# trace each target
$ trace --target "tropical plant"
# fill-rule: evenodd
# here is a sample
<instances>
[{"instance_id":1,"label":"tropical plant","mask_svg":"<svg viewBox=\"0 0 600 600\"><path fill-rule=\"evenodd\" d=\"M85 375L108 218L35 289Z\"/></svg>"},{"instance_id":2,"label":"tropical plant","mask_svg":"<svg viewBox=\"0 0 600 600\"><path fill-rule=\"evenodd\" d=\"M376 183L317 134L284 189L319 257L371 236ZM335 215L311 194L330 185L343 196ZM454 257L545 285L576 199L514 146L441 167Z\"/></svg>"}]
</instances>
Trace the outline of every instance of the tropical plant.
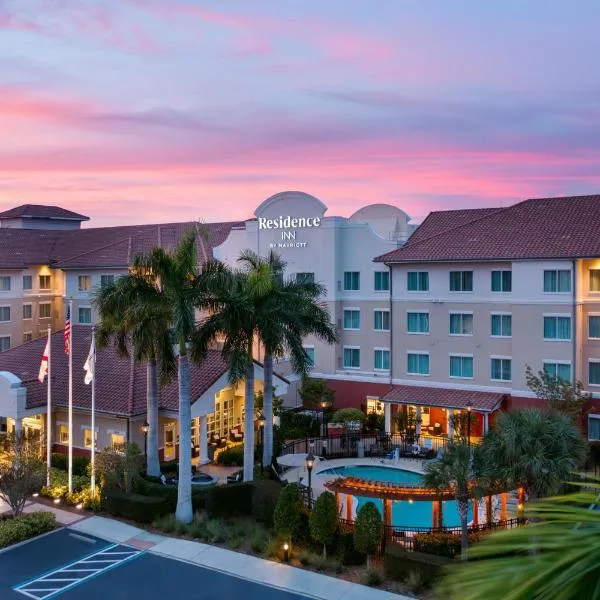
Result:
<instances>
[{"instance_id":1,"label":"tropical plant","mask_svg":"<svg viewBox=\"0 0 600 600\"><path fill-rule=\"evenodd\" d=\"M272 412L273 416L279 416L282 411L283 402L283 398L273 394L272 399ZM264 395L262 390L255 393L254 403L256 415L264 411Z\"/></svg>"},{"instance_id":2,"label":"tropical plant","mask_svg":"<svg viewBox=\"0 0 600 600\"><path fill-rule=\"evenodd\" d=\"M279 495L275 508L273 518L274 528L278 535L285 539L292 540L298 531L301 521L302 499L299 486L295 483L289 483L284 487Z\"/></svg>"},{"instance_id":3,"label":"tropical plant","mask_svg":"<svg viewBox=\"0 0 600 600\"><path fill-rule=\"evenodd\" d=\"M120 356L128 356L132 353L136 361L146 362L146 402L148 430L147 435L146 468L148 475L159 477L160 473L158 442L158 397L159 369L161 383L167 383L176 373L176 363L170 331L173 316L171 306L165 303L158 287L142 273L132 269L128 275L119 278L111 284L101 287L95 294L93 302L100 314L100 323L97 330L97 338L99 347L107 346L112 339Z\"/></svg>"},{"instance_id":4,"label":"tropical plant","mask_svg":"<svg viewBox=\"0 0 600 600\"><path fill-rule=\"evenodd\" d=\"M406 443L412 444L415 438L417 421L415 413L407 410L401 410L397 414L396 423L397 430Z\"/></svg>"},{"instance_id":5,"label":"tropical plant","mask_svg":"<svg viewBox=\"0 0 600 600\"><path fill-rule=\"evenodd\" d=\"M332 542L339 525L337 507L335 497L331 492L323 492L317 499L312 508L309 519L310 536L317 542L323 544L323 558L327 557L326 546Z\"/></svg>"},{"instance_id":6,"label":"tropical plant","mask_svg":"<svg viewBox=\"0 0 600 600\"><path fill-rule=\"evenodd\" d=\"M95 464L95 471L98 478L101 482L103 489L116 489L124 493L129 494L133 492L133 482L135 477L140 473L143 468L144 459L138 446L134 443L125 443L106 448L101 452L97 454Z\"/></svg>"},{"instance_id":7,"label":"tropical plant","mask_svg":"<svg viewBox=\"0 0 600 600\"><path fill-rule=\"evenodd\" d=\"M535 409L520 409L500 414L496 419L493 428L485 435L479 448L481 461L481 475L492 484L499 484L506 489L524 488L531 500L554 494L558 491L563 481L568 480L571 475L582 463L585 458L586 445L581 433L570 417L563 414Z\"/></svg>"},{"instance_id":8,"label":"tropical plant","mask_svg":"<svg viewBox=\"0 0 600 600\"><path fill-rule=\"evenodd\" d=\"M307 377L303 378L301 387L299 391L300 398L302 399L304 407L313 410L322 410L324 402L329 411L334 405L335 401L335 390L331 389L325 379L321 379Z\"/></svg>"},{"instance_id":9,"label":"tropical plant","mask_svg":"<svg viewBox=\"0 0 600 600\"><path fill-rule=\"evenodd\" d=\"M600 511L591 509L597 505L600 487L588 485L588 490L571 495L552 498L529 507L527 513L534 523L526 526L491 534L480 543L476 544L470 552L472 560L468 565L457 565L449 571L439 588L439 597L464 600L541 600L545 599L562 600L582 599L597 600L600 596Z\"/></svg>"},{"instance_id":10,"label":"tropical plant","mask_svg":"<svg viewBox=\"0 0 600 600\"><path fill-rule=\"evenodd\" d=\"M450 416L454 432L454 436L459 443L469 443L469 434L474 432L477 424L477 417L473 412L464 410L466 411L456 412Z\"/></svg>"},{"instance_id":11,"label":"tropical plant","mask_svg":"<svg viewBox=\"0 0 600 600\"><path fill-rule=\"evenodd\" d=\"M362 410L354 408L341 408L336 411L331 418L331 422L345 425L347 427L353 427L357 424L359 425L363 423L366 417L365 413Z\"/></svg>"},{"instance_id":12,"label":"tropical plant","mask_svg":"<svg viewBox=\"0 0 600 600\"><path fill-rule=\"evenodd\" d=\"M354 546L357 551L367 555L367 568L370 568L370 556L375 554L382 540L383 526L381 516L373 502L368 502L362 506L358 512L354 526Z\"/></svg>"},{"instance_id":13,"label":"tropical plant","mask_svg":"<svg viewBox=\"0 0 600 600\"><path fill-rule=\"evenodd\" d=\"M449 442L446 450L438 460L429 462L425 465L423 480L423 485L441 491L449 488L454 489L461 526L461 551L463 559L467 559L468 537L468 510L469 500L471 496L470 485L473 478L471 450L467 444Z\"/></svg>"},{"instance_id":14,"label":"tropical plant","mask_svg":"<svg viewBox=\"0 0 600 600\"><path fill-rule=\"evenodd\" d=\"M576 422L580 419L585 403L592 398L591 394L584 391L584 387L582 382L578 380L574 384L557 376L552 375L545 371L534 372L528 364L526 370L526 381L528 386L536 395L539 399L544 400L548 408L555 411L566 414Z\"/></svg>"},{"instance_id":15,"label":"tropical plant","mask_svg":"<svg viewBox=\"0 0 600 600\"><path fill-rule=\"evenodd\" d=\"M379 414L375 412L371 412L367 414L364 424L364 429L370 432L383 432L385 429L385 418L383 414Z\"/></svg>"}]
</instances>

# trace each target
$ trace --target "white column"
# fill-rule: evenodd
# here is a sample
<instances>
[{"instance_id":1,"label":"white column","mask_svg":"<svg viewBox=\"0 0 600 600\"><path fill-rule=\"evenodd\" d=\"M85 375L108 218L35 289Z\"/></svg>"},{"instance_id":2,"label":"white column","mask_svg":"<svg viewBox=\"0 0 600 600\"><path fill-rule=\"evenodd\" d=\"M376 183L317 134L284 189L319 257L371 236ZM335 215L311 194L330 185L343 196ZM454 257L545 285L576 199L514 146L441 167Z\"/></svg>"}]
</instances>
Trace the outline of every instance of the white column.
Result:
<instances>
[{"instance_id":1,"label":"white column","mask_svg":"<svg viewBox=\"0 0 600 600\"><path fill-rule=\"evenodd\" d=\"M489 426L489 417L488 413L483 413L483 430L484 434L488 432Z\"/></svg>"},{"instance_id":2,"label":"white column","mask_svg":"<svg viewBox=\"0 0 600 600\"><path fill-rule=\"evenodd\" d=\"M454 429L453 416L454 412L453 409L448 409L447 413L448 415L448 437L449 439L453 439L454 433Z\"/></svg>"},{"instance_id":3,"label":"white column","mask_svg":"<svg viewBox=\"0 0 600 600\"><path fill-rule=\"evenodd\" d=\"M384 421L385 433L387 434L391 434L391 404L386 402L385 404L384 402Z\"/></svg>"},{"instance_id":4,"label":"white column","mask_svg":"<svg viewBox=\"0 0 600 600\"><path fill-rule=\"evenodd\" d=\"M199 464L205 464L209 462L208 453L207 421L207 416L206 415L198 417L199 441Z\"/></svg>"},{"instance_id":5,"label":"white column","mask_svg":"<svg viewBox=\"0 0 600 600\"><path fill-rule=\"evenodd\" d=\"M421 431L421 406L416 406L416 435L420 437Z\"/></svg>"},{"instance_id":6,"label":"white column","mask_svg":"<svg viewBox=\"0 0 600 600\"><path fill-rule=\"evenodd\" d=\"M16 418L14 419L15 423L15 433L17 436L21 435L23 431L23 427L22 418Z\"/></svg>"}]
</instances>

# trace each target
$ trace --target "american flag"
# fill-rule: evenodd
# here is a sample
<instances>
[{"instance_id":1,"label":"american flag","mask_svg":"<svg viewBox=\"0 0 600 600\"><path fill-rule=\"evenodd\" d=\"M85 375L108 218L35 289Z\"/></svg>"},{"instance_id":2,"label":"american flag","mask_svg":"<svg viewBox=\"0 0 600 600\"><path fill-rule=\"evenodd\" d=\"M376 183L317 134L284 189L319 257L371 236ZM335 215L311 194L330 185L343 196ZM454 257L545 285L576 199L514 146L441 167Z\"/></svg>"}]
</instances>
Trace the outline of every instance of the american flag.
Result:
<instances>
[{"instance_id":1,"label":"american flag","mask_svg":"<svg viewBox=\"0 0 600 600\"><path fill-rule=\"evenodd\" d=\"M65 353L70 355L71 339L71 320L70 305L67 310L64 332L64 337Z\"/></svg>"}]
</instances>

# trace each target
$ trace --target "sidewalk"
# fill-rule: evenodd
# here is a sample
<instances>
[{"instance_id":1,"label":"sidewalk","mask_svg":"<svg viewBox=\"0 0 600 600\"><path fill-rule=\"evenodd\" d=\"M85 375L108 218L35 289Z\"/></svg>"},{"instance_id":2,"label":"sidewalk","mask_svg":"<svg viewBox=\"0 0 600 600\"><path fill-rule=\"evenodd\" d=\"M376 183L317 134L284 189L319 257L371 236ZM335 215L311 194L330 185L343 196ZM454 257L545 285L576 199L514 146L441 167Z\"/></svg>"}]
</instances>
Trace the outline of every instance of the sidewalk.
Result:
<instances>
[{"instance_id":1,"label":"sidewalk","mask_svg":"<svg viewBox=\"0 0 600 600\"><path fill-rule=\"evenodd\" d=\"M407 597L367 587L331 577L248 555L197 542L152 534L133 526L115 520L97 516L92 516L74 523L69 528L77 532L96 536L112 542L123 543L168 558L185 561L192 564L221 572L229 575L303 595L308 595L320 600L411 600Z\"/></svg>"}]
</instances>

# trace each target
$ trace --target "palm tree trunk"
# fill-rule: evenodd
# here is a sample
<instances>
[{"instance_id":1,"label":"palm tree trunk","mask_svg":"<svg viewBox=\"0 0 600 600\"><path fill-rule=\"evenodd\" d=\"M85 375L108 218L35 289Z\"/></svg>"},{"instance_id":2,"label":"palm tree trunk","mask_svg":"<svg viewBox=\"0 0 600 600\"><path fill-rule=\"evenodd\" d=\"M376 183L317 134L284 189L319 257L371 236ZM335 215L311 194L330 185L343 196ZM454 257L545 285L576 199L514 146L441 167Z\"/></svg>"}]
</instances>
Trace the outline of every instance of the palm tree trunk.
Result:
<instances>
[{"instance_id":1,"label":"palm tree trunk","mask_svg":"<svg viewBox=\"0 0 600 600\"><path fill-rule=\"evenodd\" d=\"M457 506L459 514L461 526L461 560L468 560L468 498L459 498L457 501Z\"/></svg>"},{"instance_id":2,"label":"palm tree trunk","mask_svg":"<svg viewBox=\"0 0 600 600\"><path fill-rule=\"evenodd\" d=\"M189 524L193 519L193 513L191 497L191 416L189 363L184 344L182 345L178 359L179 414L179 459L178 482L178 496L175 516L177 521Z\"/></svg>"},{"instance_id":3,"label":"palm tree trunk","mask_svg":"<svg viewBox=\"0 0 600 600\"><path fill-rule=\"evenodd\" d=\"M263 412L265 420L264 425L263 453L262 460L263 466L269 466L271 462L273 450L273 358L272 354L265 352L263 368L264 372Z\"/></svg>"},{"instance_id":4,"label":"palm tree trunk","mask_svg":"<svg viewBox=\"0 0 600 600\"><path fill-rule=\"evenodd\" d=\"M157 363L155 359L150 359L147 363L147 424L148 422L147 442L146 471L148 475L155 477L160 477L160 469L158 449L158 378Z\"/></svg>"},{"instance_id":5,"label":"palm tree trunk","mask_svg":"<svg viewBox=\"0 0 600 600\"><path fill-rule=\"evenodd\" d=\"M248 363L246 369L245 396L245 413L244 436L244 458L243 475L244 481L252 481L254 473L254 376L254 366L252 354L252 341L250 341L248 352Z\"/></svg>"}]
</instances>

